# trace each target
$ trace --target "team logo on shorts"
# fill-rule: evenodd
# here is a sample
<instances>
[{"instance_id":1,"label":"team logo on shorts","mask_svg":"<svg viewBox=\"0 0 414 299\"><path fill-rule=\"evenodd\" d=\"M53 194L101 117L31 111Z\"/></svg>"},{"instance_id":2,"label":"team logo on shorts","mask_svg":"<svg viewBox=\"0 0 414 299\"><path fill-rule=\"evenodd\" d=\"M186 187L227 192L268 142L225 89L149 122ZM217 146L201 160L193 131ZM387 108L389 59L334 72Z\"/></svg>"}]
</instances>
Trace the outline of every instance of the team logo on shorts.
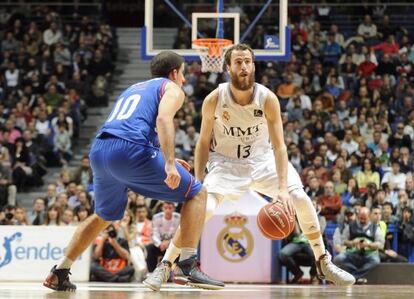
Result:
<instances>
[{"instance_id":1,"label":"team logo on shorts","mask_svg":"<svg viewBox=\"0 0 414 299\"><path fill-rule=\"evenodd\" d=\"M231 120L230 119L230 115L228 111L223 111L222 116L223 119L227 121Z\"/></svg>"},{"instance_id":2,"label":"team logo on shorts","mask_svg":"<svg viewBox=\"0 0 414 299\"><path fill-rule=\"evenodd\" d=\"M217 249L220 255L226 260L230 262L239 262L243 261L249 257L252 251L254 246L252 234L245 226L247 222L247 217L243 215L235 213L237 214L231 214L226 216L224 220L227 226L221 230L217 238Z\"/></svg>"}]
</instances>

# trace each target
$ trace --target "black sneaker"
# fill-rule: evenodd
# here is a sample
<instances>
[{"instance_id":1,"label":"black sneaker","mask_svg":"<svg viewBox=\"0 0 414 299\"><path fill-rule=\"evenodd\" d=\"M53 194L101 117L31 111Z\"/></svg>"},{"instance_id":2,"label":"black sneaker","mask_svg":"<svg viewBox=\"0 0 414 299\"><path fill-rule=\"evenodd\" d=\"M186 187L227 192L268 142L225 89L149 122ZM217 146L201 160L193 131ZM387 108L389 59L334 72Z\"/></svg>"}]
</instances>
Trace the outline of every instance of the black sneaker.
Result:
<instances>
[{"instance_id":1,"label":"black sneaker","mask_svg":"<svg viewBox=\"0 0 414 299\"><path fill-rule=\"evenodd\" d=\"M224 288L225 284L222 282L211 278L200 270L196 254L190 258L179 262L178 262L174 271L174 277L173 279L174 283L184 285L205 289L215 290L219 289Z\"/></svg>"},{"instance_id":2,"label":"black sneaker","mask_svg":"<svg viewBox=\"0 0 414 299\"><path fill-rule=\"evenodd\" d=\"M70 270L71 269L56 269L56 264L51 270L48 276L44 282L43 284L46 288L47 287L56 291L65 291L74 292L76 289L76 285L70 282L69 278Z\"/></svg>"}]
</instances>

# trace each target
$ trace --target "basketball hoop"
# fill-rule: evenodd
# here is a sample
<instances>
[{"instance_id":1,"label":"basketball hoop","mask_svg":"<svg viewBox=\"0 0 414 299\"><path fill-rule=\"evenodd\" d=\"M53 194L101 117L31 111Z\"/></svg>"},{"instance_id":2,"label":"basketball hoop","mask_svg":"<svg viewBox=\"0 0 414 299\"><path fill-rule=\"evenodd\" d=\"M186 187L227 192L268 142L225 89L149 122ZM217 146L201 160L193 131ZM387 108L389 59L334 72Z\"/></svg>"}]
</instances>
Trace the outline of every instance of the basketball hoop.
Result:
<instances>
[{"instance_id":1,"label":"basketball hoop","mask_svg":"<svg viewBox=\"0 0 414 299\"><path fill-rule=\"evenodd\" d=\"M202 67L202 72L212 72L219 73L223 72L224 55L226 51L233 43L231 40L218 38L204 38L200 39L193 40L193 48L197 50L201 59Z\"/></svg>"}]
</instances>

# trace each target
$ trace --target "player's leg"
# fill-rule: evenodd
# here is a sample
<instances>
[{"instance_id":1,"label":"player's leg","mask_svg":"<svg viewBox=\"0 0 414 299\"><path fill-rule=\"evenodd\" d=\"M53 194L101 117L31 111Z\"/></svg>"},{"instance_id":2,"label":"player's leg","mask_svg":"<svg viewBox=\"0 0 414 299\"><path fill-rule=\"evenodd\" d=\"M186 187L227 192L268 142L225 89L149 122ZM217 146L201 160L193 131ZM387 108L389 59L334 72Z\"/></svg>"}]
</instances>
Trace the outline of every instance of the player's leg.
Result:
<instances>
[{"instance_id":1,"label":"player's leg","mask_svg":"<svg viewBox=\"0 0 414 299\"><path fill-rule=\"evenodd\" d=\"M327 251L324 244L317 214L311 200L308 195L304 192L300 176L289 161L288 168L288 179L287 177L288 190L292 198L292 202L294 206L299 224L302 231L305 236L309 241L310 245L315 256L319 276L341 286L351 285L355 283L355 277L337 267L331 261L331 256ZM275 192L275 187L278 183L275 163L261 162L256 165L255 170L253 174L255 178L254 187L255 190L273 198L278 195Z\"/></svg>"},{"instance_id":2,"label":"player's leg","mask_svg":"<svg viewBox=\"0 0 414 299\"><path fill-rule=\"evenodd\" d=\"M181 236L182 236L181 228L179 227L176 232L167 249L161 262L154 271L144 280L144 284L151 287L154 290L159 291L163 283L166 283L170 275L171 269L172 266L181 253L182 246L183 248ZM213 215L215 211L219 204L218 196L213 194L209 193L207 197L207 203L205 217L205 222L207 222Z\"/></svg>"},{"instance_id":3,"label":"player's leg","mask_svg":"<svg viewBox=\"0 0 414 299\"><path fill-rule=\"evenodd\" d=\"M90 158L94 176L95 208L95 213L89 217L82 223L78 227L71 240L66 250L63 258L52 269L49 275L44 282L44 286L60 291L74 291L77 287L70 282L68 277L70 268L73 263L82 253L96 238L103 229L108 226L111 221L122 219L127 202L125 186L116 181L108 172L104 164L107 153L104 149L106 148L104 140L98 140L92 148Z\"/></svg>"},{"instance_id":4,"label":"player's leg","mask_svg":"<svg viewBox=\"0 0 414 299\"><path fill-rule=\"evenodd\" d=\"M154 149L138 149L131 153L129 160L125 163L128 169L133 171L127 171L128 176L124 176L123 181L127 187L135 192L148 197L175 202L183 202L183 207L181 213L181 251L180 260L177 264L176 270L181 272L176 272L175 277L180 277L181 281L189 285L210 289L220 288L224 286L223 283L210 278L202 272L197 266L197 249L204 223L207 193L204 187L180 164L176 163L177 170L180 174L181 180L179 185L176 189L172 190L164 183L165 175L159 175L165 173L165 161L161 152ZM120 167L117 169L113 169L112 173L125 173L125 169ZM151 288L155 290L152 286L148 285Z\"/></svg>"}]
</instances>

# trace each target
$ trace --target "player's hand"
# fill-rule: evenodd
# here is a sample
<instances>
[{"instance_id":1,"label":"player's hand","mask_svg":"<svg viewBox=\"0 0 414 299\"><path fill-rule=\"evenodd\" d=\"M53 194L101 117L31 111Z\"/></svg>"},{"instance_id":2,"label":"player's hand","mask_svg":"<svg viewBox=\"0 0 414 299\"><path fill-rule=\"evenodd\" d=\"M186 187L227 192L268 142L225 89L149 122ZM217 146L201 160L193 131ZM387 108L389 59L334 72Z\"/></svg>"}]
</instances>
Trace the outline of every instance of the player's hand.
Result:
<instances>
[{"instance_id":1,"label":"player's hand","mask_svg":"<svg viewBox=\"0 0 414 299\"><path fill-rule=\"evenodd\" d=\"M175 161L180 164L189 172L191 171L191 166L184 160L176 158Z\"/></svg>"},{"instance_id":2,"label":"player's hand","mask_svg":"<svg viewBox=\"0 0 414 299\"><path fill-rule=\"evenodd\" d=\"M164 181L170 189L174 190L175 189L179 186L181 178L180 174L178 172L174 163L171 164L167 163L166 163L165 167L165 171L167 175L166 179Z\"/></svg>"},{"instance_id":3,"label":"player's hand","mask_svg":"<svg viewBox=\"0 0 414 299\"><path fill-rule=\"evenodd\" d=\"M288 211L290 215L294 216L295 215L295 211L293 206L291 197L288 191L286 190L279 190L276 200L277 200L283 203L284 206L286 211Z\"/></svg>"}]
</instances>

